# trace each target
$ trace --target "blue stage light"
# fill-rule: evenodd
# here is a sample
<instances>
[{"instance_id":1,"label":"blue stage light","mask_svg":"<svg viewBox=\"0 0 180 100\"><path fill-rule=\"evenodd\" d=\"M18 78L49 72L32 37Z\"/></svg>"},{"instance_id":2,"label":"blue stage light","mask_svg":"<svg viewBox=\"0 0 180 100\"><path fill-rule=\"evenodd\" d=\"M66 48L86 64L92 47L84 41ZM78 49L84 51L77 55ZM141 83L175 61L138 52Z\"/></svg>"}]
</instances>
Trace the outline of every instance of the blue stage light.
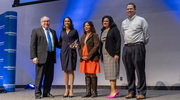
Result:
<instances>
[{"instance_id":1,"label":"blue stage light","mask_svg":"<svg viewBox=\"0 0 180 100\"><path fill-rule=\"evenodd\" d=\"M31 84L28 85L32 88L35 88L35 85Z\"/></svg>"},{"instance_id":2,"label":"blue stage light","mask_svg":"<svg viewBox=\"0 0 180 100\"><path fill-rule=\"evenodd\" d=\"M7 92L4 87L5 86L0 86L0 93L7 93Z\"/></svg>"},{"instance_id":3,"label":"blue stage light","mask_svg":"<svg viewBox=\"0 0 180 100\"><path fill-rule=\"evenodd\" d=\"M89 19L93 13L94 9L97 9L94 7L96 7L95 5L97 4L99 0L87 0L89 1L83 0L66 0L68 1L67 4L66 8L63 15L61 19L61 23L63 23L63 19L66 17L70 17L72 19L74 26L74 28L78 30L78 32L82 31L83 27L83 23L88 20L89 20ZM59 31L59 33L61 29L60 27Z\"/></svg>"},{"instance_id":4,"label":"blue stage light","mask_svg":"<svg viewBox=\"0 0 180 100\"><path fill-rule=\"evenodd\" d=\"M171 12L175 12L173 13L171 13L171 15L176 22L180 22L180 5L179 7L180 3L180 0L164 0L164 2L166 5L168 9L170 9Z\"/></svg>"},{"instance_id":5,"label":"blue stage light","mask_svg":"<svg viewBox=\"0 0 180 100\"><path fill-rule=\"evenodd\" d=\"M26 87L25 89L35 89L35 85L31 83L29 83Z\"/></svg>"}]
</instances>

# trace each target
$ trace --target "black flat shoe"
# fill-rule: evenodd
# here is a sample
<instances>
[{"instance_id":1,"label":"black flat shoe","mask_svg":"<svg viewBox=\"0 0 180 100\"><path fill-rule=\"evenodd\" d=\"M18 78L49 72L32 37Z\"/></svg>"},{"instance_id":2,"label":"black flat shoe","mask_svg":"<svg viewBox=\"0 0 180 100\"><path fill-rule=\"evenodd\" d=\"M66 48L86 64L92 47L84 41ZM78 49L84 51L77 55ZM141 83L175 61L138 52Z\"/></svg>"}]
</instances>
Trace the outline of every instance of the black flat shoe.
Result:
<instances>
[{"instance_id":1,"label":"black flat shoe","mask_svg":"<svg viewBox=\"0 0 180 100\"><path fill-rule=\"evenodd\" d=\"M45 97L53 98L55 97L51 94L47 94L42 96Z\"/></svg>"}]
</instances>

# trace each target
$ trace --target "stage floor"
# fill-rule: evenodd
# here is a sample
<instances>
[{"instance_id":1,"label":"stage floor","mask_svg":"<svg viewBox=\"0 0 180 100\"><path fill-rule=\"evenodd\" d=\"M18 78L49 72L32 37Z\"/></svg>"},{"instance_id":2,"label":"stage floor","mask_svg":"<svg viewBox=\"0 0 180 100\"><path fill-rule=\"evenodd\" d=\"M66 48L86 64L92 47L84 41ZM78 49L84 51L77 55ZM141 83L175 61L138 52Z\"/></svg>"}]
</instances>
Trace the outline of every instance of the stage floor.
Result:
<instances>
[{"instance_id":1,"label":"stage floor","mask_svg":"<svg viewBox=\"0 0 180 100\"><path fill-rule=\"evenodd\" d=\"M85 92L85 89L74 89L74 96L76 97L70 98L63 98L64 90L65 89L53 88L52 87L51 94L52 94L56 97L54 98L41 98L44 100L76 100L109 100L109 99L105 97L110 93L110 89L98 89L98 97L94 98L81 98L81 94L82 96ZM148 90L147 92L147 96L146 100L180 100L180 90ZM35 100L34 94L34 90L32 89L17 88L16 91L17 92L0 93L0 100ZM112 99L115 100L126 100L124 96L127 94L127 90L125 90L117 89L121 92L120 93L119 97ZM134 97L133 99L129 99L132 100L136 100Z\"/></svg>"}]
</instances>

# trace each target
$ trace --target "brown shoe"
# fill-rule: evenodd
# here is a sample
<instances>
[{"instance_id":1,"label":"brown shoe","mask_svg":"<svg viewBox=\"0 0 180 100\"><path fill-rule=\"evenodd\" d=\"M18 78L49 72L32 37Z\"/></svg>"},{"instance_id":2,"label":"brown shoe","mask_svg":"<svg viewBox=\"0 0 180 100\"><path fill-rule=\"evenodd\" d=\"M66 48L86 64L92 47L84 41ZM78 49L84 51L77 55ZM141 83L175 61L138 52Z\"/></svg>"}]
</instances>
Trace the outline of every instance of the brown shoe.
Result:
<instances>
[{"instance_id":1,"label":"brown shoe","mask_svg":"<svg viewBox=\"0 0 180 100\"><path fill-rule=\"evenodd\" d=\"M143 95L139 95L135 98L137 98L137 100L145 99L146 97Z\"/></svg>"},{"instance_id":2,"label":"brown shoe","mask_svg":"<svg viewBox=\"0 0 180 100\"><path fill-rule=\"evenodd\" d=\"M130 93L124 97L127 99L134 98L136 98L134 97L136 96L131 93Z\"/></svg>"}]
</instances>

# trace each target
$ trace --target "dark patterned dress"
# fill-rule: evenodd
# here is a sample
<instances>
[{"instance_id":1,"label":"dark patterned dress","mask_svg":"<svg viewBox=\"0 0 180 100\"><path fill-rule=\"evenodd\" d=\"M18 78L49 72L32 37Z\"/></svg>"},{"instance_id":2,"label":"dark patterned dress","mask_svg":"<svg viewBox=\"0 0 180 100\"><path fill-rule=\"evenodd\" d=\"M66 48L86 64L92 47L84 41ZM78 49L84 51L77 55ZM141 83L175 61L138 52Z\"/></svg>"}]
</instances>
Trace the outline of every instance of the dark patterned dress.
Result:
<instances>
[{"instance_id":1,"label":"dark patterned dress","mask_svg":"<svg viewBox=\"0 0 180 100\"><path fill-rule=\"evenodd\" d=\"M110 56L110 55L105 48L106 39L108 31L103 31L101 38L101 42L103 43L102 52L103 54L104 68L105 79L108 80L115 80L119 78L119 63L117 61L116 62L112 56Z\"/></svg>"}]
</instances>

